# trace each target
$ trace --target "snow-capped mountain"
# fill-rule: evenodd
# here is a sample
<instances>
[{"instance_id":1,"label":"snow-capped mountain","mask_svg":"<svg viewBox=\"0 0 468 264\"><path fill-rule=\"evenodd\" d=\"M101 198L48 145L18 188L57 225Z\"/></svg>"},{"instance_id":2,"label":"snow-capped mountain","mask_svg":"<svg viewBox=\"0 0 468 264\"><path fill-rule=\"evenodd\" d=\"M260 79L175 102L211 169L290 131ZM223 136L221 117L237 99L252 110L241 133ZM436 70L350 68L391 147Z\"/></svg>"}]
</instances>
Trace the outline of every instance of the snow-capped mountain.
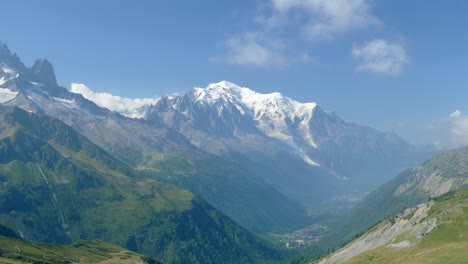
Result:
<instances>
[{"instance_id":1,"label":"snow-capped mountain","mask_svg":"<svg viewBox=\"0 0 468 264\"><path fill-rule=\"evenodd\" d=\"M8 67L5 63L1 63L0 66L0 87L4 86L7 83L14 78L18 78L18 73L14 70ZM4 103L11 100L17 96L18 92L13 91L7 88L0 88L0 103Z\"/></svg>"},{"instance_id":2,"label":"snow-capped mountain","mask_svg":"<svg viewBox=\"0 0 468 264\"><path fill-rule=\"evenodd\" d=\"M416 149L393 134L380 132L367 127L345 122L335 114L322 110L315 102L301 103L279 93L263 94L227 81L209 84L206 88L197 87L184 95L158 98L153 101L141 99L129 99L107 94L97 96L90 89L72 89L99 105L120 113L125 116L161 123L181 133L194 145L213 154L244 162L246 166L263 168L264 179L297 200L310 201L318 198L310 193L310 184L329 184L332 188L339 189L330 177L340 181L349 180L345 185L365 191L387 180L399 170L412 165L418 158L411 158Z\"/></svg>"},{"instance_id":3,"label":"snow-capped mountain","mask_svg":"<svg viewBox=\"0 0 468 264\"><path fill-rule=\"evenodd\" d=\"M210 105L218 105L233 104L242 115L247 115L251 118L256 121L256 127L266 135L273 138L283 141L293 148L307 163L314 166L320 165L308 156L303 149L296 144L295 136L297 134L306 140L308 146L315 148L317 147L313 139L309 123L313 116L316 103L300 103L279 93L262 94L245 87L241 87L226 81L222 81L218 83L209 84L207 88L194 88L193 93L193 99L194 103Z\"/></svg>"},{"instance_id":4,"label":"snow-capped mountain","mask_svg":"<svg viewBox=\"0 0 468 264\"><path fill-rule=\"evenodd\" d=\"M386 181L400 170L413 165L419 158L416 149L394 134L380 132L368 127L346 122L335 114L322 110L315 102L301 103L279 93L262 94L226 81L210 84L205 88L195 88L184 95L160 98L157 103L149 108L144 119L161 122L183 134L192 144L208 152L235 160L244 166L259 169L255 173L289 196L306 204L319 200L323 201L327 199L318 187L335 190L336 194L354 189L364 192Z\"/></svg>"},{"instance_id":5,"label":"snow-capped mountain","mask_svg":"<svg viewBox=\"0 0 468 264\"><path fill-rule=\"evenodd\" d=\"M293 148L308 164L315 166L319 166L319 164L311 159L295 142L294 133L297 133L304 138L310 147L316 148L310 128L308 124L312 117L316 104L314 103L300 103L278 93L264 94L258 93L248 88L238 86L230 82L222 81L221 82L209 84L207 88L194 88L191 94L191 98L193 102L208 106L214 105L218 107L218 111L227 104L233 104L242 115L247 115L258 123L256 127L266 135L273 138L283 141ZM149 108L158 102L159 98L153 98L134 99L124 98L106 93L95 93L82 84L72 84L71 91L82 95L100 106L119 113L125 116L138 119L145 118ZM290 123L298 123L297 128L290 127Z\"/></svg>"},{"instance_id":6,"label":"snow-capped mountain","mask_svg":"<svg viewBox=\"0 0 468 264\"><path fill-rule=\"evenodd\" d=\"M142 153L153 153L159 156L166 149L192 149L193 147L179 134L154 124L145 124L136 119L126 118L106 108L97 105L80 94L71 92L65 88L58 85L52 65L49 61L42 59L36 60L32 67L26 67L15 54L11 53L7 46L3 42L0 46L0 99L3 105L19 107L29 112L45 114L59 119L73 127L100 146L114 153L127 152L121 158L129 157L128 162L135 163L134 158L141 157ZM153 148L158 148L160 152L156 154ZM164 147L161 146L164 142Z\"/></svg>"},{"instance_id":7,"label":"snow-capped mountain","mask_svg":"<svg viewBox=\"0 0 468 264\"><path fill-rule=\"evenodd\" d=\"M380 157L374 158L369 152L374 152L378 155L384 154L386 159L392 159L401 147L409 151L412 147L393 134L379 132L369 128L347 123L334 114L322 110L315 102L301 103L279 93L262 94L248 88L226 81L210 84L205 88L197 87L184 95L151 99L129 99L107 94L96 94L83 85L76 87L72 86L72 91L82 94L86 98L101 106L129 117L160 121L184 134L193 144L212 153L220 155L230 155L234 152L243 154L250 153L254 150L258 152L286 152L298 157L310 166L317 167L321 166L331 175L339 179L347 179L361 176L362 172L352 173L348 168L352 166L350 158L356 162L362 161L349 156L359 156L362 152L366 153L366 159L371 159L366 164L380 159ZM390 173L382 178L389 177Z\"/></svg>"},{"instance_id":8,"label":"snow-capped mountain","mask_svg":"<svg viewBox=\"0 0 468 264\"><path fill-rule=\"evenodd\" d=\"M83 85L74 85L71 91L58 85L51 63L46 60L37 60L32 67L26 67L15 54L11 53L5 44L0 44L0 101L3 105L19 107L30 112L44 114L57 118L71 126L96 144L123 161L144 170L156 171L164 180L187 187L247 227L252 227L253 219L262 219L277 226L294 220L284 220L284 213L299 215L304 207L315 209L319 206L334 209L327 201L337 197L346 197L351 192L365 192L387 180L402 168L409 167L420 159L417 150L395 135L346 122L335 114L324 111L315 103L301 103L278 93L262 94L226 81L211 84L204 88L197 88L178 96L144 99L132 99L106 94L93 92ZM347 202L339 200L340 205Z\"/></svg>"},{"instance_id":9,"label":"snow-capped mountain","mask_svg":"<svg viewBox=\"0 0 468 264\"><path fill-rule=\"evenodd\" d=\"M39 60L31 67L27 67L4 45L0 45L0 96L2 107L18 107L30 112L42 115L44 114L61 120L118 159L143 171L151 177L156 177L163 181L169 181L190 189L249 230L257 232L266 232L298 228L309 222L304 206L288 197L255 175L249 175L249 168L244 168L227 159L210 154L192 145L185 136L159 120L138 119L145 113L141 108L151 108L146 103L154 103L153 99L143 102L114 96L106 97L101 94L88 96L96 102L87 99L84 95L72 92L57 84L52 66L47 60ZM9 132L4 122L0 122L0 138L7 136ZM121 111L125 114L136 114L133 119L120 114L115 111ZM111 102L109 109L99 105L106 101Z\"/></svg>"}]
</instances>

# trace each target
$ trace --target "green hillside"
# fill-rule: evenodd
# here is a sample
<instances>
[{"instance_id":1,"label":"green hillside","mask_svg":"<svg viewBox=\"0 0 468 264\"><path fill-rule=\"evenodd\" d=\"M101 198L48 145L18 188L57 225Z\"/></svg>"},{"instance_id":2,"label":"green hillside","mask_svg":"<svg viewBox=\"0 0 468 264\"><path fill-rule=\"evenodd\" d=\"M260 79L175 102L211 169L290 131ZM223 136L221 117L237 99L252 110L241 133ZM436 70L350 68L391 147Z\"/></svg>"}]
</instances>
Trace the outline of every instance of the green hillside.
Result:
<instances>
[{"instance_id":1,"label":"green hillside","mask_svg":"<svg viewBox=\"0 0 468 264\"><path fill-rule=\"evenodd\" d=\"M0 263L9 263L13 264L20 263L38 263L45 264L68 263L106 263L125 264L142 263L155 264L160 262L148 257L143 256L120 247L104 242L96 240L90 241L78 241L70 245L66 245L46 244L36 243L0 236Z\"/></svg>"},{"instance_id":2,"label":"green hillside","mask_svg":"<svg viewBox=\"0 0 468 264\"><path fill-rule=\"evenodd\" d=\"M346 216L337 225L323 240L321 244L324 249L333 248L342 245L344 242L349 241L368 230L371 227L384 219L393 215L406 208L411 207L426 201L430 198L438 196L452 190L463 188L468 186L468 147L448 151L438 155L415 168L404 171L392 180L373 191L362 201Z\"/></svg>"},{"instance_id":3,"label":"green hillside","mask_svg":"<svg viewBox=\"0 0 468 264\"><path fill-rule=\"evenodd\" d=\"M175 159L166 158L158 167L165 167L162 171L147 170L148 175L155 177L159 180L187 188L206 200L212 205L223 212L250 231L260 235L271 232L291 232L312 223L312 219L306 214L305 208L279 192L258 177L259 173L252 173L233 162L229 162L213 155L208 158L200 157L191 164L182 164Z\"/></svg>"},{"instance_id":4,"label":"green hillside","mask_svg":"<svg viewBox=\"0 0 468 264\"><path fill-rule=\"evenodd\" d=\"M415 245L402 248L383 246L373 250L365 252L353 258L345 263L448 263L465 263L468 257L468 189L455 191L434 199L435 203L431 208L429 212L422 222L432 220L437 223L435 228L426 234L419 240L409 233L400 235L397 239L399 241L414 241Z\"/></svg>"},{"instance_id":5,"label":"green hillside","mask_svg":"<svg viewBox=\"0 0 468 264\"><path fill-rule=\"evenodd\" d=\"M202 200L196 197L189 191L144 176L114 158L66 125L61 122L46 116L31 114L19 109L2 109L0 115L2 126L0 144L0 223L14 230L24 238L34 241L66 244L82 239L90 240L97 239L109 242L160 259L165 263L228 263L274 261L282 258L281 254L271 246L252 235Z\"/></svg>"}]
</instances>

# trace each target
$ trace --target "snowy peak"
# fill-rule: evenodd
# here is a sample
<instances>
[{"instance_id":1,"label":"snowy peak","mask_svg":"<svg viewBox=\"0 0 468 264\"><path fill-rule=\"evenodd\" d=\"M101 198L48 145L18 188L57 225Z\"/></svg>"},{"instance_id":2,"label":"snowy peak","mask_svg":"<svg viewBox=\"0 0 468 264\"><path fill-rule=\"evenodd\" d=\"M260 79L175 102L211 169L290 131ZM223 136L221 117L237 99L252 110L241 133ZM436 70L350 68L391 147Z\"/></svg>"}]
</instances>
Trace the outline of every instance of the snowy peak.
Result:
<instances>
[{"instance_id":1,"label":"snowy peak","mask_svg":"<svg viewBox=\"0 0 468 264\"><path fill-rule=\"evenodd\" d=\"M260 93L245 87L241 87L233 83L226 81L210 84L205 88L194 88L193 93L193 102L211 106L218 112L222 112L218 109L228 103L232 104L238 109L241 114L249 116L256 123L256 127L267 136L282 141L287 144L292 148L309 164L315 166L320 165L313 160L297 142L298 136L308 147L317 148L310 126L317 104L315 103L301 103L283 95L277 92L265 94Z\"/></svg>"},{"instance_id":2,"label":"snowy peak","mask_svg":"<svg viewBox=\"0 0 468 264\"><path fill-rule=\"evenodd\" d=\"M242 90L248 88L243 88L233 83L225 81L220 81L222 82L209 84L206 88L198 88L200 87L194 88L193 92L194 102L209 103L207 104L217 101L229 101L233 102L238 101L242 98Z\"/></svg>"},{"instance_id":3,"label":"snowy peak","mask_svg":"<svg viewBox=\"0 0 468 264\"><path fill-rule=\"evenodd\" d=\"M259 93L246 87L241 87L233 83L226 81L221 81L221 82L209 84L206 88L194 88L193 94L194 102L198 102L206 104L211 104L217 102L230 102L237 106L240 111L250 113L254 119L259 120L266 116L269 118L277 118L286 117L292 120L299 115L311 114L316 107L316 103L301 103L285 96L277 92L266 94Z\"/></svg>"}]
</instances>

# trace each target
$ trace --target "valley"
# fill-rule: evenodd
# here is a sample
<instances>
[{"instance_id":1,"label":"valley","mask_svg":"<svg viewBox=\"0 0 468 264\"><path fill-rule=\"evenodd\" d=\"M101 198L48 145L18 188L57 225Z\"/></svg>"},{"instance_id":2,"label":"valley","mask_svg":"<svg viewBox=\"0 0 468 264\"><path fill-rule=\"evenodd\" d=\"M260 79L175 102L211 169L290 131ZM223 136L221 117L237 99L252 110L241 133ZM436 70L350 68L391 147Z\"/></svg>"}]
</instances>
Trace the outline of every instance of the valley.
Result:
<instances>
[{"instance_id":1,"label":"valley","mask_svg":"<svg viewBox=\"0 0 468 264\"><path fill-rule=\"evenodd\" d=\"M142 99L123 98L106 92L94 92L84 84L73 83L71 89L61 86L53 65L46 59L37 59L28 67L4 42L0 42L0 263L175 263L424 263L434 258L437 263L455 263L466 258L466 217L468 177L468 146L441 151L436 145L416 146L396 134L348 121L316 102L302 102L287 96L285 92L262 92L224 80L176 94Z\"/></svg>"}]
</instances>

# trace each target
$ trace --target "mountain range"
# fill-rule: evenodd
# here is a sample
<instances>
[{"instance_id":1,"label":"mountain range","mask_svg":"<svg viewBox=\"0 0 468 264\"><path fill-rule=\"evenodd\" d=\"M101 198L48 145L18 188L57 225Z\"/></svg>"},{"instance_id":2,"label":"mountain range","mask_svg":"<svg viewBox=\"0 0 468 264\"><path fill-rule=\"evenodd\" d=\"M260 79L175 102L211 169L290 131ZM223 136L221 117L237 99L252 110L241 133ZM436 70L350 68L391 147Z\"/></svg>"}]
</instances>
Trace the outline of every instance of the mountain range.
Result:
<instances>
[{"instance_id":1,"label":"mountain range","mask_svg":"<svg viewBox=\"0 0 468 264\"><path fill-rule=\"evenodd\" d=\"M309 209L316 210L326 203L325 209L330 207L329 203L354 192L366 193L389 179L403 168L412 167L424 154L394 134L380 132L370 128L346 122L335 114L323 110L315 103L301 103L279 93L261 94L247 88L238 86L229 82L223 81L209 85L205 88L196 88L184 95L172 97L163 97L148 109L143 119L162 122L182 134L194 145L210 153L233 160L242 166L251 169L252 173L302 205ZM338 202L347 203L342 200Z\"/></svg>"},{"instance_id":2,"label":"mountain range","mask_svg":"<svg viewBox=\"0 0 468 264\"><path fill-rule=\"evenodd\" d=\"M193 188L199 194L248 229L262 232L280 227L290 229L303 225L308 221L304 208L257 177L251 177L251 173L245 168L228 160L215 156L194 146L180 133L160 122L128 118L96 105L79 94L71 93L66 89L57 85L55 81L44 83L38 83L39 80L56 80L49 61L35 62L35 67L27 68L3 44L0 60L3 66L0 72L0 87L4 105L19 107L29 112L45 114L63 121L120 160L143 171L151 171L151 175L159 175L161 180L167 180L175 178L193 182L192 186L202 186L203 191ZM226 189L212 188L209 185L221 187L226 186ZM266 201L261 197L270 197ZM251 207L244 207L248 203ZM271 199L276 203L270 203Z\"/></svg>"},{"instance_id":3,"label":"mountain range","mask_svg":"<svg viewBox=\"0 0 468 264\"><path fill-rule=\"evenodd\" d=\"M164 97L154 100L154 104L141 106L136 118L128 118L97 105L92 100L58 86L52 66L47 60L38 60L29 69L3 44L1 55L2 67L0 86L3 104L20 107L28 111L50 115L65 122L121 160L138 167L153 169L169 159L176 163L190 161L194 156L210 160L214 155L241 168L248 178L243 185L255 184L250 182L259 182L263 185L269 185L278 192L278 199L291 200L291 207L301 206L307 209L330 208L330 203L342 204L350 201L342 198L358 193L366 193L385 181L402 169L410 167L427 157L428 153L415 148L394 134L380 132L368 127L346 122L335 114L323 110L315 103L300 103L279 93L262 94L226 81L211 84L206 88L196 88L180 96ZM184 176L174 180L202 195L207 189L203 181L197 183L198 187L186 182L188 178ZM232 208L224 204L219 204L227 214L234 217ZM216 198L205 197L210 202L220 201ZM217 190L211 183L208 188Z\"/></svg>"},{"instance_id":4,"label":"mountain range","mask_svg":"<svg viewBox=\"0 0 468 264\"><path fill-rule=\"evenodd\" d=\"M141 106L136 118L131 118L97 105L92 99L72 92L58 85L51 63L43 59L37 60L31 68L26 67L15 54L11 53L5 43L0 46L0 96L3 105L19 107L27 111L49 115L63 121L120 160L141 170L150 170L156 173L159 180L176 184L192 190L249 230L259 233L292 230L310 223L306 212L323 213L337 211L351 206L366 193L389 179L402 169L413 166L430 154L414 147L395 135L344 121L335 114L323 110L315 103L300 103L279 93L262 94L226 81L211 84L206 88L195 88L184 95L158 98L153 104Z\"/></svg>"},{"instance_id":5,"label":"mountain range","mask_svg":"<svg viewBox=\"0 0 468 264\"><path fill-rule=\"evenodd\" d=\"M97 239L113 243L144 254L156 257L166 263L236 263L241 260L247 262L257 262L263 260L281 259L281 254L272 246L251 234L189 191L172 185L162 183L137 171L116 159L68 126L57 120L44 115L29 113L21 109L2 106L0 110L1 130L3 136L0 140L0 178L2 186L0 194L0 223L14 230L24 239L41 242L66 244L82 239L92 240Z\"/></svg>"},{"instance_id":6,"label":"mountain range","mask_svg":"<svg viewBox=\"0 0 468 264\"><path fill-rule=\"evenodd\" d=\"M182 95L161 97L137 106L108 109L98 100L85 94L76 93L58 85L52 64L43 58L28 67L0 41L0 144L0 174L2 182L0 222L16 231L25 238L42 242L68 243L81 239L101 239L171 263L198 262L203 263L269 261L280 260L285 256L274 247L249 233L261 235L290 232L307 226L334 215L342 215L369 192L405 168L412 167L431 154L434 150L418 149L394 134L382 132L342 120L337 114L323 110L317 103L301 103L279 93L262 94L226 81L210 84L205 88L196 88ZM237 260L239 254L246 257Z\"/></svg>"}]
</instances>

